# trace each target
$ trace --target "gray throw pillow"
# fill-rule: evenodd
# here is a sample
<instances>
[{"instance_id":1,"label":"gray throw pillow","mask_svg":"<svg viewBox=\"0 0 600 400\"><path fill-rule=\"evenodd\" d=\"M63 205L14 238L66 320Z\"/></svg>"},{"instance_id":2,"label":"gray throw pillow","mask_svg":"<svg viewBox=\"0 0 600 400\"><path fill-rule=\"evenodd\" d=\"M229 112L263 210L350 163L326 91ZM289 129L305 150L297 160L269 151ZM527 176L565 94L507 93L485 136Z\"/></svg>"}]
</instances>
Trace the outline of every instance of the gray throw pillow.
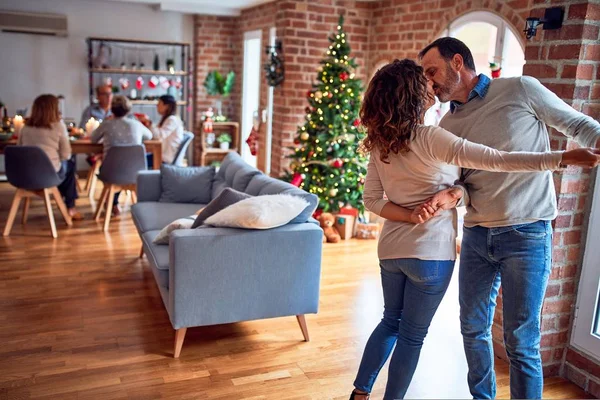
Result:
<instances>
[{"instance_id":1,"label":"gray throw pillow","mask_svg":"<svg viewBox=\"0 0 600 400\"><path fill-rule=\"evenodd\" d=\"M228 207L242 200L249 198L253 196L238 191L229 187L226 187L221 191L219 195L210 202L198 215L191 228L194 229L201 226L207 218Z\"/></svg>"},{"instance_id":2,"label":"gray throw pillow","mask_svg":"<svg viewBox=\"0 0 600 400\"><path fill-rule=\"evenodd\" d=\"M211 199L212 182L216 171L213 167L181 167L163 164L161 167L161 180L162 192L159 202L207 204Z\"/></svg>"}]
</instances>

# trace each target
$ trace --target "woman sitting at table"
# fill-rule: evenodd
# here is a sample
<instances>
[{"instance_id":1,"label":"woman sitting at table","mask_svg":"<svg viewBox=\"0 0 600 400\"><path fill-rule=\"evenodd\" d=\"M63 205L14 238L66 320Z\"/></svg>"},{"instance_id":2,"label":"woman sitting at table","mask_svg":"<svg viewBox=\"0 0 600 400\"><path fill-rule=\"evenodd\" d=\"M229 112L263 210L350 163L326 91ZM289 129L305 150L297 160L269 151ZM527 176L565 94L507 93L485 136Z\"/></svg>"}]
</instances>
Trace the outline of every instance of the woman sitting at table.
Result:
<instances>
[{"instance_id":1,"label":"woman sitting at table","mask_svg":"<svg viewBox=\"0 0 600 400\"><path fill-rule=\"evenodd\" d=\"M71 156L71 147L66 127L60 117L58 99L55 95L45 94L39 96L34 100L31 115L27 120L18 137L17 145L40 147L47 155L62 181L58 188L63 197L70 216L74 221L83 220L82 215L75 209L75 201L78 197L76 185L76 168L75 161Z\"/></svg>"},{"instance_id":2,"label":"woman sitting at table","mask_svg":"<svg viewBox=\"0 0 600 400\"><path fill-rule=\"evenodd\" d=\"M183 140L184 136L184 129L182 120L176 115L177 107L176 99L170 95L164 95L159 98L157 106L158 113L162 116L158 125L155 125L145 117L141 117L140 121L151 130L153 134L153 138L162 140L162 159L164 163L172 163ZM149 166L153 163L149 158Z\"/></svg>"},{"instance_id":3,"label":"woman sitting at table","mask_svg":"<svg viewBox=\"0 0 600 400\"><path fill-rule=\"evenodd\" d=\"M91 142L96 143L102 139L103 143L103 152L105 157L111 147L116 146L143 144L143 140L148 140L152 139L152 133L141 123L135 119L125 118L131 110L131 103L125 96L117 95L112 100L111 105L112 117L109 117L102 122L97 129L92 132ZM113 205L112 215L116 216L120 214L118 206L118 200L120 192L115 194Z\"/></svg>"}]
</instances>

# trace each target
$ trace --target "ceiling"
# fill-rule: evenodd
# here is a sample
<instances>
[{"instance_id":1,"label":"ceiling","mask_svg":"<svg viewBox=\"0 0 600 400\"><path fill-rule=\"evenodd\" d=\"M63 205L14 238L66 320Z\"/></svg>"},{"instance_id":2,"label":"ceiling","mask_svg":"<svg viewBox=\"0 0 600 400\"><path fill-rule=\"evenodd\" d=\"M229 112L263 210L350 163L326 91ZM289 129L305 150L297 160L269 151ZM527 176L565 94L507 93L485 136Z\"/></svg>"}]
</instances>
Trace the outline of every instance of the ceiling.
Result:
<instances>
[{"instance_id":1,"label":"ceiling","mask_svg":"<svg viewBox=\"0 0 600 400\"><path fill-rule=\"evenodd\" d=\"M147 4L159 10L166 11L174 11L183 13L202 14L213 15L232 16L239 15L241 10L269 2L274 0L101 0L107 2L121 2L130 3Z\"/></svg>"}]
</instances>

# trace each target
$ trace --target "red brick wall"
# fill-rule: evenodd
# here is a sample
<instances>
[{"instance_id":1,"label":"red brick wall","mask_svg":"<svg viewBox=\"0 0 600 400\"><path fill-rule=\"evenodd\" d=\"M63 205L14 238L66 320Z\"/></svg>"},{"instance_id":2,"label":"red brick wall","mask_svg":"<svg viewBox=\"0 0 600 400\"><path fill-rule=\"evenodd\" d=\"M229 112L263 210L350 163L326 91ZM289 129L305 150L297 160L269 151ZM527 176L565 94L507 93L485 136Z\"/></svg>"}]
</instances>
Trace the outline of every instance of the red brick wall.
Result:
<instances>
[{"instance_id":1,"label":"red brick wall","mask_svg":"<svg viewBox=\"0 0 600 400\"><path fill-rule=\"evenodd\" d=\"M283 51L286 73L284 83L275 90L272 154L272 176L279 176L289 163L285 157L288 153L285 147L293 145L293 139L299 125L303 124L307 103L306 94L316 79L319 62L323 57L329 45L327 37L336 30L339 14L345 14L345 27L354 56L359 66L356 73L358 77L365 79L368 62L368 32L371 16L370 3L347 0L284 0L277 2L279 9L277 15L277 30L284 47Z\"/></svg>"},{"instance_id":2,"label":"red brick wall","mask_svg":"<svg viewBox=\"0 0 600 400\"><path fill-rule=\"evenodd\" d=\"M544 331L542 341L542 355L546 374L560 373L600 398L600 366L572 349L569 345L584 247L583 223L589 216L586 206L591 193L589 172L576 168L570 168L564 172L554 174L559 206L559 215L555 222L553 268L543 308L542 326ZM556 93L574 108L596 119L600 119L600 86L597 82L600 77L600 6L599 2L573 1L554 1L552 5L565 7L564 27L555 31L544 31L535 40L528 42L526 53L527 62L524 73L536 77L549 88ZM577 145L559 133L552 132L552 148L557 149L570 148ZM535 5L530 15L539 17L543 16L544 5Z\"/></svg>"},{"instance_id":3,"label":"red brick wall","mask_svg":"<svg viewBox=\"0 0 600 400\"><path fill-rule=\"evenodd\" d=\"M210 107L214 107L217 97L208 95L203 85L205 78L209 72L216 69L222 74L227 74L230 70L235 70L240 51L240 44L235 35L238 22L238 18L197 15L195 19L195 44L194 48L195 54L195 119L197 126L201 120L202 113ZM223 99L223 114L228 115L237 115L237 106L239 93L237 89L231 96ZM240 75L235 78L239 81Z\"/></svg>"},{"instance_id":4,"label":"red brick wall","mask_svg":"<svg viewBox=\"0 0 600 400\"><path fill-rule=\"evenodd\" d=\"M418 52L439 36L448 26L455 19L466 13L474 11L489 11L500 15L518 31L523 31L525 18L529 15L530 5L534 0L499 1L490 0L388 0L375 3L371 28L369 46L370 71L383 62L389 62L396 58L416 58Z\"/></svg>"}]
</instances>

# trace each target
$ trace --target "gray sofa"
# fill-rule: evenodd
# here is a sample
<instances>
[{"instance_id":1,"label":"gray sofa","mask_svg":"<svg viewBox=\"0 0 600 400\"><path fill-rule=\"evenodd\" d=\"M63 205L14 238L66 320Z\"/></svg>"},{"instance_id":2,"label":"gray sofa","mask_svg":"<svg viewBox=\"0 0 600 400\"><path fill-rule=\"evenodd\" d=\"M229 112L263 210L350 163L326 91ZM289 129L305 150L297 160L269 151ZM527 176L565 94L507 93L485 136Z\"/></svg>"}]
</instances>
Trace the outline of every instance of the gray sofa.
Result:
<instances>
[{"instance_id":1,"label":"gray sofa","mask_svg":"<svg viewBox=\"0 0 600 400\"><path fill-rule=\"evenodd\" d=\"M203 204L160 203L161 189L161 171L144 171L139 174L137 186L138 203L132 207L132 216L143 243L142 251L146 254L172 325L176 331L174 357L179 356L187 327L193 327L286 316L296 316L305 340L309 339L304 315L318 311L322 242L322 230L312 218L307 223L291 224L268 230L254 230L208 227L177 230L171 233L169 245L156 245L151 243L161 229L176 219L189 216L198 211ZM217 196L223 188L228 187L253 195L285 193L302 196L310 202L312 210L307 210L311 215L317 204L317 197L287 183L267 176L243 161L237 153L230 153L224 160L211 185L211 198Z\"/></svg>"}]
</instances>

